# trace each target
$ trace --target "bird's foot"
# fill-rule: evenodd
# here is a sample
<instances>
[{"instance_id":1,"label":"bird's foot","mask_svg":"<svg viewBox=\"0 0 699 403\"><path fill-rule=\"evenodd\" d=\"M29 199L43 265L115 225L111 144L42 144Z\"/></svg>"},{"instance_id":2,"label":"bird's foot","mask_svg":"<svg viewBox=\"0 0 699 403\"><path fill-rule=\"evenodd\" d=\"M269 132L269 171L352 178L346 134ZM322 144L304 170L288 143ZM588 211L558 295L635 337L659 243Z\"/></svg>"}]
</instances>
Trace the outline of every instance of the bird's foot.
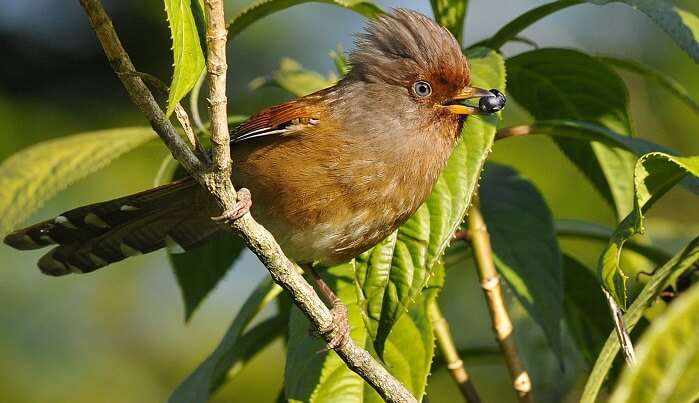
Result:
<instances>
[{"instance_id":1,"label":"bird's foot","mask_svg":"<svg viewBox=\"0 0 699 403\"><path fill-rule=\"evenodd\" d=\"M325 348L318 352L324 352L344 346L350 340L350 330L348 322L348 313L346 305L338 300L333 302L333 306L331 311L333 318L330 324L318 330L318 334L326 340L330 339L327 343Z\"/></svg>"},{"instance_id":2,"label":"bird's foot","mask_svg":"<svg viewBox=\"0 0 699 403\"><path fill-rule=\"evenodd\" d=\"M212 217L213 220L219 223L230 225L247 213L248 213L252 205L252 200L250 191L246 188L241 188L237 190L237 200L234 207L228 210L223 212L220 216Z\"/></svg>"},{"instance_id":3,"label":"bird's foot","mask_svg":"<svg viewBox=\"0 0 699 403\"><path fill-rule=\"evenodd\" d=\"M316 336L320 336L327 341L326 347L318 352L320 353L343 346L350 340L350 332L347 307L322 278L317 273L311 265L302 265L304 272L310 277L329 303L331 312L333 317L330 323L314 332Z\"/></svg>"}]
</instances>

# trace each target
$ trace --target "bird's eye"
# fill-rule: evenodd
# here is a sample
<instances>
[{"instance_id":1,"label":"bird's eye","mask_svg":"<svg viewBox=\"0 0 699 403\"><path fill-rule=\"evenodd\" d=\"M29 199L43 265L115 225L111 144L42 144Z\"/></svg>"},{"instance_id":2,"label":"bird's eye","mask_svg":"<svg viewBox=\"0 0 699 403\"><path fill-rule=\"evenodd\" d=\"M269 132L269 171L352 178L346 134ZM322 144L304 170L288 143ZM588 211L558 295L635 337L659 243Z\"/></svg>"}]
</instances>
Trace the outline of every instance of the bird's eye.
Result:
<instances>
[{"instance_id":1,"label":"bird's eye","mask_svg":"<svg viewBox=\"0 0 699 403\"><path fill-rule=\"evenodd\" d=\"M418 81L413 85L413 89L416 95L420 97L425 97L429 96L432 92L432 90L430 84L424 81Z\"/></svg>"}]
</instances>

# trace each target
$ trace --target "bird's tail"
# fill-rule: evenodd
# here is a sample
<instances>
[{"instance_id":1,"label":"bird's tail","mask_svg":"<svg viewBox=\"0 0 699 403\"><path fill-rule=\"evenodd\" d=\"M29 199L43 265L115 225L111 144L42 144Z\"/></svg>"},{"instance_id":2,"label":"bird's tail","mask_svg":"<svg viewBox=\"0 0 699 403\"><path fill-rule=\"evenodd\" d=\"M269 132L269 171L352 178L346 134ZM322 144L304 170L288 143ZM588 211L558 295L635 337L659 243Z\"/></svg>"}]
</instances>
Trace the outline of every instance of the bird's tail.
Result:
<instances>
[{"instance_id":1,"label":"bird's tail","mask_svg":"<svg viewBox=\"0 0 699 403\"><path fill-rule=\"evenodd\" d=\"M167 246L173 252L182 252L197 246L218 231L219 227L209 218L216 213L216 205L192 178L182 180L132 195L71 210L51 219L14 232L6 236L4 242L10 246L22 250L36 249L58 244L38 261L38 267L46 274L59 276L71 273L87 273L131 256L148 253Z\"/></svg>"}]
</instances>

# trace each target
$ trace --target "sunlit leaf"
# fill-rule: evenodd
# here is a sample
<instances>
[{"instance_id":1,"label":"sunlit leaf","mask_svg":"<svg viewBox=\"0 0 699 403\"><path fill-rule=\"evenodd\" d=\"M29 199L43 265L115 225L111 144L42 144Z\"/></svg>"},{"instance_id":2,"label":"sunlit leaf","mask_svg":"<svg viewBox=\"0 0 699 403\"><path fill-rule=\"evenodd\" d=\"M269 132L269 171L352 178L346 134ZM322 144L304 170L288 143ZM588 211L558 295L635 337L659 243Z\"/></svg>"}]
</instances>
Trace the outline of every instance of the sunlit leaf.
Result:
<instances>
[{"instance_id":1,"label":"sunlit leaf","mask_svg":"<svg viewBox=\"0 0 699 403\"><path fill-rule=\"evenodd\" d=\"M601 5L619 2L627 5L644 13L667 33L677 44L682 49L695 61L699 63L699 26L698 19L687 12L676 8L671 1L665 0L587 0L588 2Z\"/></svg>"},{"instance_id":2,"label":"sunlit leaf","mask_svg":"<svg viewBox=\"0 0 699 403\"><path fill-rule=\"evenodd\" d=\"M439 24L447 28L455 37L459 43L463 43L463 34L464 20L467 12L468 0L430 0L430 1L435 19Z\"/></svg>"},{"instance_id":3,"label":"sunlit leaf","mask_svg":"<svg viewBox=\"0 0 699 403\"><path fill-rule=\"evenodd\" d=\"M367 0L258 0L257 2L249 6L242 11L230 20L228 27L228 31L229 39L237 35L251 24L269 15L274 13L296 5L312 2L330 4L349 9L368 17L373 18L383 13L380 7Z\"/></svg>"},{"instance_id":4,"label":"sunlit leaf","mask_svg":"<svg viewBox=\"0 0 699 403\"><path fill-rule=\"evenodd\" d=\"M166 115L170 116L181 99L186 96L196 83L205 67L205 61L192 8L191 0L164 0L173 43L174 69L168 100Z\"/></svg>"},{"instance_id":5,"label":"sunlit leaf","mask_svg":"<svg viewBox=\"0 0 699 403\"><path fill-rule=\"evenodd\" d=\"M655 320L644 334L637 346L637 365L626 369L609 403L649 403L696 402L699 397L699 338L699 285L696 285L674 301L663 315Z\"/></svg>"},{"instance_id":6,"label":"sunlit leaf","mask_svg":"<svg viewBox=\"0 0 699 403\"><path fill-rule=\"evenodd\" d=\"M554 228L552 215L543 197L535 186L512 168L494 163L487 163L480 189L480 205L490 236L496 259L497 267L522 305L542 329L552 349L559 359L562 359L561 321L563 314L563 301L564 297L562 259Z\"/></svg>"},{"instance_id":7,"label":"sunlit leaf","mask_svg":"<svg viewBox=\"0 0 699 403\"><path fill-rule=\"evenodd\" d=\"M592 57L577 51L565 49L539 49L520 54L507 60L508 90L515 100L538 120L559 119L569 119L593 122L620 134L630 136L632 132L628 112L628 94L624 81L605 64ZM619 218L625 216L632 206L633 192L631 181L635 157L625 150L596 143L583 143L562 139L555 140L569 159L574 162L615 210Z\"/></svg>"},{"instance_id":8,"label":"sunlit leaf","mask_svg":"<svg viewBox=\"0 0 699 403\"><path fill-rule=\"evenodd\" d=\"M137 127L92 132L64 137L36 144L13 155L0 164L0 239L36 211L59 192L81 179L106 166L122 155L156 138L151 128Z\"/></svg>"},{"instance_id":9,"label":"sunlit leaf","mask_svg":"<svg viewBox=\"0 0 699 403\"><path fill-rule=\"evenodd\" d=\"M609 333L613 328L613 324L609 314L609 309L594 272L572 257L564 255L565 313L566 324L583 357L589 366L593 365Z\"/></svg>"},{"instance_id":10,"label":"sunlit leaf","mask_svg":"<svg viewBox=\"0 0 699 403\"><path fill-rule=\"evenodd\" d=\"M292 59L284 58L281 62L279 68L270 75L257 78L251 82L249 86L252 91L264 86L275 86L283 89L296 96L303 96L333 85L337 81L337 77L330 75L326 77L318 73L303 68L299 63Z\"/></svg>"},{"instance_id":11,"label":"sunlit leaf","mask_svg":"<svg viewBox=\"0 0 699 403\"><path fill-rule=\"evenodd\" d=\"M228 271L244 249L244 244L238 236L230 233L220 232L210 239L203 245L183 253L168 253L169 257L184 300L185 318L189 319L195 310L204 299L215 287Z\"/></svg>"},{"instance_id":12,"label":"sunlit leaf","mask_svg":"<svg viewBox=\"0 0 699 403\"><path fill-rule=\"evenodd\" d=\"M619 264L622 247L625 241L635 235L643 232L643 214L664 194L687 175L699 176L699 156L689 157L677 157L662 153L650 153L641 157L635 166L634 183L634 209L619 225L615 231L609 244L600 258L598 268L603 284L622 308L626 306L626 276Z\"/></svg>"},{"instance_id":13,"label":"sunlit leaf","mask_svg":"<svg viewBox=\"0 0 699 403\"><path fill-rule=\"evenodd\" d=\"M663 266L655 270L653 274L629 308L623 317L627 329L630 333L642 317L646 310L658 296L662 290L666 288L672 278L693 267L699 260L699 238L695 238L682 250ZM611 331L601 351L589 376L580 401L582 403L592 403L596 402L600 389L620 348L619 341L615 331Z\"/></svg>"},{"instance_id":14,"label":"sunlit leaf","mask_svg":"<svg viewBox=\"0 0 699 403\"><path fill-rule=\"evenodd\" d=\"M244 331L251 321L265 305L278 296L282 289L271 281L270 277L261 282L245 302L221 341L213 353L177 387L169 399L169 403L204 403L208 401L210 393L214 387L220 384L228 371L240 358L242 353L241 349L248 344L241 344L244 337Z\"/></svg>"}]
</instances>

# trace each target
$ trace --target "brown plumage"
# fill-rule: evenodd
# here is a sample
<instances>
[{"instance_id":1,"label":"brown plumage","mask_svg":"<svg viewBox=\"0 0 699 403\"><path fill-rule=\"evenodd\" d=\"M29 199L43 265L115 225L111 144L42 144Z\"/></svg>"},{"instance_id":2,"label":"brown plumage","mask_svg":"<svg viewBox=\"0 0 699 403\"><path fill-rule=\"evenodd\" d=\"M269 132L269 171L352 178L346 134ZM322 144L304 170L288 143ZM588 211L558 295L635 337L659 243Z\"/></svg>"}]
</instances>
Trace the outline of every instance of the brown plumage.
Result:
<instances>
[{"instance_id":1,"label":"brown plumage","mask_svg":"<svg viewBox=\"0 0 699 403\"><path fill-rule=\"evenodd\" d=\"M469 87L469 70L458 43L448 31L422 15L409 10L397 10L370 23L365 33L358 36L356 48L350 55L351 72L334 86L284 104L271 107L253 116L235 130L232 137L233 181L236 186L249 188L253 199L252 215L273 233L287 255L299 263L321 262L334 263L349 259L373 246L401 225L426 199L445 164L458 137L466 115L479 113L477 109L459 104L463 99L492 95L486 91ZM181 181L127 197L83 207L9 235L4 242L18 249L32 249L54 244L59 245L41 259L39 265L44 272L55 275L92 271L123 258L167 246L175 250L187 250L203 242L219 229L209 218L220 213L213 201L189 178Z\"/></svg>"}]
</instances>

